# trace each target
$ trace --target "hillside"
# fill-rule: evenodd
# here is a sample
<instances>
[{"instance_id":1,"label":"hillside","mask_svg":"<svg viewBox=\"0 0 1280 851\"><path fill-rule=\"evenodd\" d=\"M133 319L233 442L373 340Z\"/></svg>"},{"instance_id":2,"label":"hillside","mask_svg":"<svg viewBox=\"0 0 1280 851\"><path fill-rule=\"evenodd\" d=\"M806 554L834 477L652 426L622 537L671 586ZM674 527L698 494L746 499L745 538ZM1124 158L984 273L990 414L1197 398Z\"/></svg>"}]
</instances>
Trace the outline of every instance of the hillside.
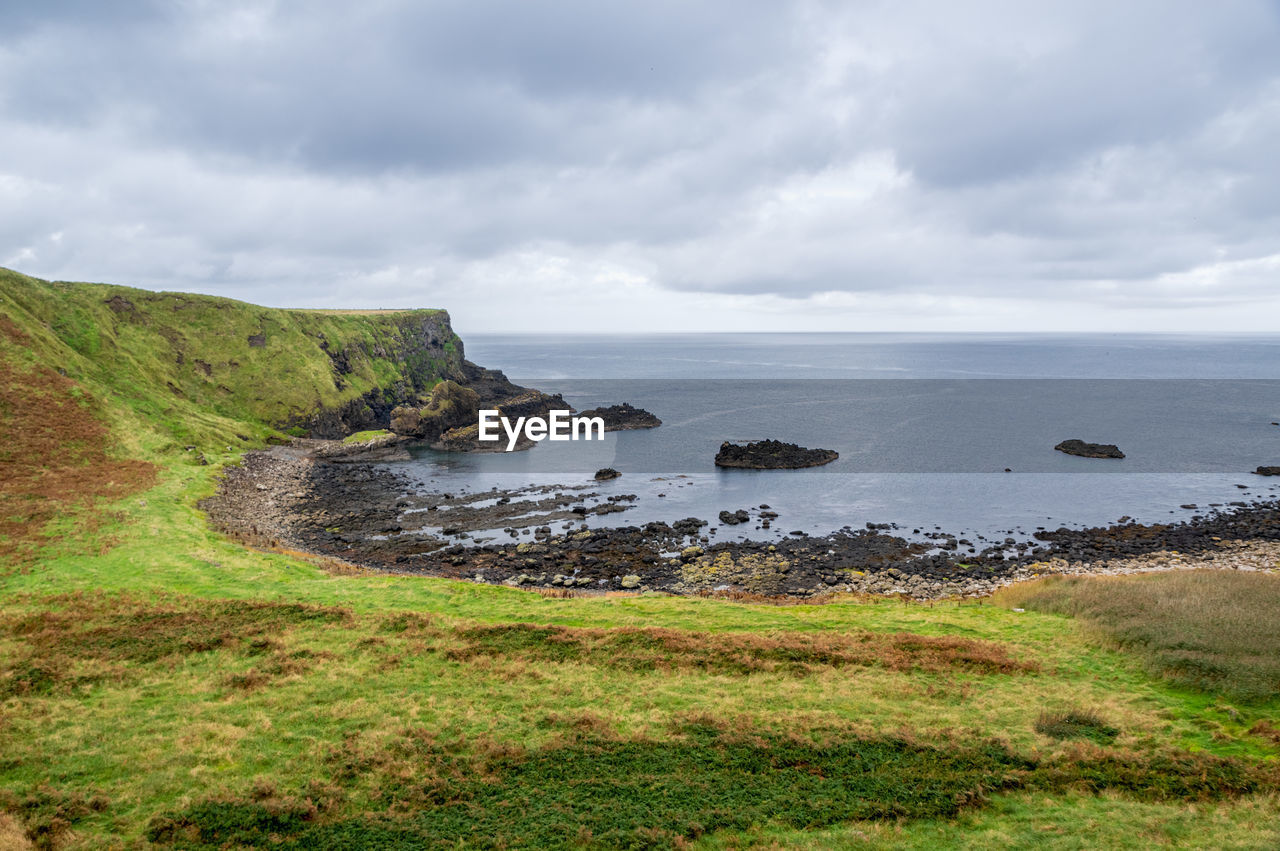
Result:
<instances>
[{"instance_id":1,"label":"hillside","mask_svg":"<svg viewBox=\"0 0 1280 851\"><path fill-rule=\"evenodd\" d=\"M86 388L92 396L109 396L145 420L145 427L162 427L177 444L217 444L243 431L243 423L319 437L341 437L358 430L386 426L390 410L400 403L413 402L443 378L464 379L463 348L443 310L352 312L269 309L218 297L180 293L158 293L111 285L47 282L0 268L0 311L26 339L29 355Z\"/></svg>"}]
</instances>

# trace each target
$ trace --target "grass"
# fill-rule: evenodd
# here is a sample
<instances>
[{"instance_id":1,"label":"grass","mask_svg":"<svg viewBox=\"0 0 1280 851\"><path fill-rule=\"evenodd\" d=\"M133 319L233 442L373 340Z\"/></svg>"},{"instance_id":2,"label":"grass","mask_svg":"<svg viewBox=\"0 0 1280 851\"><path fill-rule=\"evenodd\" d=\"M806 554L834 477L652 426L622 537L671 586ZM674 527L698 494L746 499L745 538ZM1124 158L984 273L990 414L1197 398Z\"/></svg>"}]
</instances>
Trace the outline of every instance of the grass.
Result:
<instances>
[{"instance_id":1,"label":"grass","mask_svg":"<svg viewBox=\"0 0 1280 851\"><path fill-rule=\"evenodd\" d=\"M1108 724L1096 713L1090 710L1070 709L1071 710L1041 713L1035 724L1036 731L1053 739L1086 739L1102 745L1111 744L1120 733L1119 729Z\"/></svg>"},{"instance_id":2,"label":"grass","mask_svg":"<svg viewBox=\"0 0 1280 851\"><path fill-rule=\"evenodd\" d=\"M409 314L300 317L194 297L48 284L17 276L0 281L0 299L14 331L0 336L0 364L12 378L0 412L12 425L3 462L28 472L4 479L10 505L44 506L0 535L0 723L0 847L165 847L768 847L1276 847L1280 814L1275 766L1280 750L1280 699L1260 692L1243 701L1219 681L1167 677L1140 642L1106 640L1090 609L1022 602L943 604L837 597L824 605L767 606L745 600L630 595L555 597L444 579L378 574L295 554L246 550L211 531L194 505L214 488L221 468L274 433L253 395L281 392L298 404L306 393L264 385L234 352L241 336L266 331L265 349L300 329L322 330L328 340L383 342ZM1221 655L1247 638L1268 649L1270 585L1231 591L1259 598L1201 626L1196 651ZM1149 621L1171 630L1188 588L1139 588ZM350 359L351 375L392 382L398 367ZM204 387L199 358L228 393ZM150 472L146 480L128 481L113 465ZM75 431L47 431L46 411ZM222 335L221 354L193 339ZM1026 588L1026 597L1063 590L1050 584ZM119 293L137 312L105 303Z\"/></svg>"},{"instance_id":3,"label":"grass","mask_svg":"<svg viewBox=\"0 0 1280 851\"><path fill-rule=\"evenodd\" d=\"M1055 577L1002 592L1003 604L1079 618L1094 627L1108 640L1139 655L1152 673L1188 688L1225 695L1234 701L1269 702L1280 696L1280 620L1274 616L1280 609L1280 576L1263 573L1227 571L1181 571L1171 573L1116 577Z\"/></svg>"},{"instance_id":4,"label":"grass","mask_svg":"<svg viewBox=\"0 0 1280 851\"><path fill-rule=\"evenodd\" d=\"M529 629L502 630L457 615L463 601L413 599L417 612L281 602L250 602L138 593L18 594L0 624L0 658L6 660L2 776L8 804L34 835L141 838L192 847L263 843L273 834L303 847L361 847L356 839L389 847L441 847L461 841L481 846L504 835L513 847L554 846L587 834L601 847L665 846L766 825L803 832L867 820L932 824L989 807L993 796L1033 793L1055 799L1085 791L1177 809L1192 801L1214 810L1272 792L1276 779L1268 763L1211 740L1194 753L1177 741L1196 727L1176 696L1156 690L1105 655L1086 655L1074 671L1030 640L1010 641L1012 615L987 607L954 607L922 620L916 606L857 603L766 610L717 602L627 598L561 601L505 591L526 617L560 618L564 607L596 602L598 617L627 618L626 603L647 603L655 620L679 619L684 602L726 618L740 629L724 632L618 629L626 653L618 660L610 629L543 629L543 638L570 636L571 653L527 653ZM1010 644L1044 669L902 664L898 656L903 619L934 630L983 632L984 656ZM1026 707L1083 693L1125 720L1113 747L1043 746ZM758 644L788 650L788 664L701 664L727 646L741 652ZM782 618L808 609L845 630L818 629L801 617L779 631L742 630L758 614ZM456 652L496 634L521 637L501 653ZM41 687L13 687L14 676L37 665L51 670ZM825 649L833 645L867 655L854 666ZM345 578L357 593L369 587L359 576ZM1260 739L1254 754L1275 753ZM1059 635L1074 655L1069 629Z\"/></svg>"},{"instance_id":5,"label":"grass","mask_svg":"<svg viewBox=\"0 0 1280 851\"><path fill-rule=\"evenodd\" d=\"M661 669L696 670L736 675L769 672L803 675L855 666L877 666L897 671L920 670L934 672L959 671L988 674L1036 671L1037 665L1013 658L1003 645L967 638L926 636L912 633L887 634L859 631L837 634L794 633L769 636L750 634L724 634L651 628L580 629L520 623L471 627L458 632L447 653L454 660L525 658L536 662L575 662L640 671Z\"/></svg>"},{"instance_id":6,"label":"grass","mask_svg":"<svg viewBox=\"0 0 1280 851\"><path fill-rule=\"evenodd\" d=\"M342 443L347 444L363 443L389 436L393 433L384 429L375 429L356 432L344 438Z\"/></svg>"},{"instance_id":7,"label":"grass","mask_svg":"<svg viewBox=\"0 0 1280 851\"><path fill-rule=\"evenodd\" d=\"M12 360L27 360L62 369L66 376L98 395L120 400L114 411L124 419L120 431L161 429L170 439L171 451L193 443L203 449L260 442L272 427L284 429L305 424L321 406L334 410L398 385L425 394L442 378L455 374L461 362L461 349L443 310L421 310L366 314L270 309L222 298L182 293L158 293L110 285L49 282L0 269L0 315L8 316L27 335L26 351ZM435 347L422 344L424 339L435 339Z\"/></svg>"},{"instance_id":8,"label":"grass","mask_svg":"<svg viewBox=\"0 0 1280 851\"><path fill-rule=\"evenodd\" d=\"M0 455L0 561L28 560L45 537L45 529L55 517L99 499L118 498L147 488L155 484L157 468L145 461L117 457L99 405L70 380L44 364L23 362L13 357L0 357L0 432L5 436ZM0 315L0 355L30 346L31 338L6 317Z\"/></svg>"},{"instance_id":9,"label":"grass","mask_svg":"<svg viewBox=\"0 0 1280 851\"><path fill-rule=\"evenodd\" d=\"M1079 784L1097 790L1119 787L1140 799L1169 797L1201 801L1252 793L1271 784L1263 772L1254 778L1215 758L1150 759L1116 759L1091 755L1044 761L1022 758L995 744L939 747L896 737L866 738L837 731L802 737L728 730L695 721L679 727L676 738L664 742L583 737L528 751L493 742L470 743L462 756L455 744L439 742L429 730L409 729L390 744L390 753L369 753L349 746L335 754L335 779L378 778L380 815L337 816L323 789L304 795L205 799L152 820L147 838L162 844L179 840L187 847L218 847L228 843L258 845L274 835L291 847L392 848L473 847L668 847L723 830L745 830L762 823L809 829L855 820L887 821L948 818L984 805L990 793L1016 788L1057 794Z\"/></svg>"}]
</instances>

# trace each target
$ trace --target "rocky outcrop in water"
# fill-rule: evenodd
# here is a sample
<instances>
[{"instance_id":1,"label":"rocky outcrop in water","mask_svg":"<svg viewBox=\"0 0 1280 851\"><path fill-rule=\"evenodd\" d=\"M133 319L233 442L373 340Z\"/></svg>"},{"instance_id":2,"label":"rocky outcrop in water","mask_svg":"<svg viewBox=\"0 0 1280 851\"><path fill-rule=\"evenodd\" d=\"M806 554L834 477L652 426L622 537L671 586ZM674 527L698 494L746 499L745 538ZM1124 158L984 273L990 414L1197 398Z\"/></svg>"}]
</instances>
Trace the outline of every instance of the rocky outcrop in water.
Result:
<instances>
[{"instance_id":1,"label":"rocky outcrop in water","mask_svg":"<svg viewBox=\"0 0 1280 851\"><path fill-rule=\"evenodd\" d=\"M818 466L837 460L839 456L836 451L827 449L811 449L770 439L743 444L723 442L715 457L715 466L732 468L769 469L794 469Z\"/></svg>"},{"instance_id":2,"label":"rocky outcrop in water","mask_svg":"<svg viewBox=\"0 0 1280 851\"><path fill-rule=\"evenodd\" d=\"M392 411L390 417L390 430L399 435L433 441L451 429L475 423L480 409L479 396L475 390L463 386L451 380L444 380L433 388L424 407L399 406Z\"/></svg>"},{"instance_id":3,"label":"rocky outcrop in water","mask_svg":"<svg viewBox=\"0 0 1280 851\"><path fill-rule=\"evenodd\" d=\"M478 418L480 409L494 409L513 423L521 417L547 417L552 409L571 410L562 397L524 388L509 382L500 371L484 370L469 364L472 368L469 377L472 382L466 385L448 379L436 385L422 406L399 406L391 412L389 428L395 434L428 442L434 448L447 451L504 451L508 443L505 434L497 441L479 441ZM527 449L536 444L522 435L514 448Z\"/></svg>"},{"instance_id":4,"label":"rocky outcrop in water","mask_svg":"<svg viewBox=\"0 0 1280 851\"><path fill-rule=\"evenodd\" d=\"M1280 466L1258 466L1254 472L1258 475L1267 476L1280 476Z\"/></svg>"},{"instance_id":5,"label":"rocky outcrop in water","mask_svg":"<svg viewBox=\"0 0 1280 851\"><path fill-rule=\"evenodd\" d=\"M663 423L656 415L644 410L625 403L583 411L577 416L585 418L599 417L603 420L605 431L611 431L632 430L654 428L659 426Z\"/></svg>"},{"instance_id":6,"label":"rocky outcrop in water","mask_svg":"<svg viewBox=\"0 0 1280 851\"><path fill-rule=\"evenodd\" d=\"M503 400L481 405L487 409L498 410L498 416L506 418L514 427L519 419L533 417L548 418L551 410L572 410L559 394L549 395L536 390L524 390L518 394ZM468 423L447 430L429 444L432 448L445 451L474 452L498 452L507 450L508 438L504 429L498 428L499 440L480 441L477 418L474 414ZM538 445L521 431L513 450L526 450Z\"/></svg>"},{"instance_id":7,"label":"rocky outcrop in water","mask_svg":"<svg viewBox=\"0 0 1280 851\"><path fill-rule=\"evenodd\" d=\"M1070 439L1061 442L1053 448L1058 451L1074 456L1088 458L1103 458L1122 459L1127 456L1114 444L1104 444L1090 443L1077 439Z\"/></svg>"}]
</instances>

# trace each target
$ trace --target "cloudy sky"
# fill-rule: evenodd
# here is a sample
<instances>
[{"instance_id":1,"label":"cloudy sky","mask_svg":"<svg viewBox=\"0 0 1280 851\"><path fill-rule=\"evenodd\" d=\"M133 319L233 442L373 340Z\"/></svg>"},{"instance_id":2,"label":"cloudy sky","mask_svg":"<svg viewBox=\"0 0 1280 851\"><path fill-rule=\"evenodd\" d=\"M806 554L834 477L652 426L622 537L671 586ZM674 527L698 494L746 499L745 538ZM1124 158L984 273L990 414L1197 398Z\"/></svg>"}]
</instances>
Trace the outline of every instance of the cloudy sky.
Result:
<instances>
[{"instance_id":1,"label":"cloudy sky","mask_svg":"<svg viewBox=\"0 0 1280 851\"><path fill-rule=\"evenodd\" d=\"M448 307L460 332L635 330L1277 330L1280 313L1280 2L1186 0L971 3L605 0L292 2L46 0L0 4L0 265L42 277L216 293L276 306Z\"/></svg>"}]
</instances>

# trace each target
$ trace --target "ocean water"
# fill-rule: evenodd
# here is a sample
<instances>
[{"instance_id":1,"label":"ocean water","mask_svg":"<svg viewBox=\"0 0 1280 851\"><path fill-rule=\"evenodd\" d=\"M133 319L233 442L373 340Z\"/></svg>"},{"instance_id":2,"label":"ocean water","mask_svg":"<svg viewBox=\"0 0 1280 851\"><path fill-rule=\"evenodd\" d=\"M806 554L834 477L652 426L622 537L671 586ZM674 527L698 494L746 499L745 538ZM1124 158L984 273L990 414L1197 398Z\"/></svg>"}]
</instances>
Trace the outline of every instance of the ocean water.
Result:
<instances>
[{"instance_id":1,"label":"ocean water","mask_svg":"<svg viewBox=\"0 0 1280 851\"><path fill-rule=\"evenodd\" d=\"M590 486L600 496L637 494L634 509L589 520L590 525L627 525L697 516L714 522L719 511L768 505L781 516L768 531L751 524L717 529L719 538L764 538L800 530L814 535L875 522L976 537L1028 537L1038 529L1106 524L1128 517L1147 523L1181 519L1234 503L1280 497L1280 481L1250 474L1256 466L1280 463L1280 363L1280 337L1060 336L852 334L684 334L623 337L529 335L467 336L468 358L504 371L516 382L562 394L577 410L626 401L656 413L665 423L655 430L609 433L604 441L548 443L526 452L460 455L423 450L399 466L425 489L475 491L540 484L588 485L595 470L609 465L623 472L622 479ZM793 471L719 470L712 461L721 441L768 438L839 450L841 459L824 467ZM1052 450L1067 437L1120 445L1124 460L1080 459Z\"/></svg>"}]
</instances>

